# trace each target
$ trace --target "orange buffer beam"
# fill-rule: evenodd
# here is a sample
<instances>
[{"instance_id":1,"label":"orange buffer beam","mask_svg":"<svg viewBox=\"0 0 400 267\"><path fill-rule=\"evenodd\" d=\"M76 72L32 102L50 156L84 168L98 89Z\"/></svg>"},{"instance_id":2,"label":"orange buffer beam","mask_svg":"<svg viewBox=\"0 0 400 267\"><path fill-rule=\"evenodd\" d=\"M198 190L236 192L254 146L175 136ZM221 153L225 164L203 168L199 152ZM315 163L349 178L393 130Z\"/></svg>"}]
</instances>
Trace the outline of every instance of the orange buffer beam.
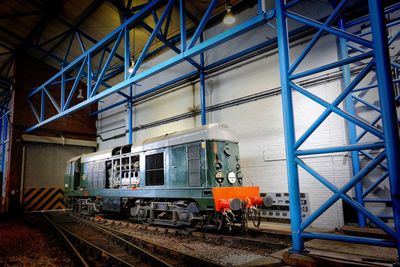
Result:
<instances>
[{"instance_id":1,"label":"orange buffer beam","mask_svg":"<svg viewBox=\"0 0 400 267\"><path fill-rule=\"evenodd\" d=\"M249 208L256 205L259 206L269 203L269 197L263 197L265 198L259 196L259 187L222 187L218 188L213 188L212 190L214 201L216 211L219 211L227 209L235 210L239 210L242 206L242 202L246 201L246 207Z\"/></svg>"}]
</instances>

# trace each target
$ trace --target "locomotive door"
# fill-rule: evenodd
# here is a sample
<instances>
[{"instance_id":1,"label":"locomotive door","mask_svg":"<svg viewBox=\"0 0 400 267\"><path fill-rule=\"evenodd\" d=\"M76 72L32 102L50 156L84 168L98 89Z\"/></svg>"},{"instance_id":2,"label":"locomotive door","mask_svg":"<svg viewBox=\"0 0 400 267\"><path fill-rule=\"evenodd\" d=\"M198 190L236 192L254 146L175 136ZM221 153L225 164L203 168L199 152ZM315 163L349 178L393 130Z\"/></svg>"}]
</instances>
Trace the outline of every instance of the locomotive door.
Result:
<instances>
[{"instance_id":1,"label":"locomotive door","mask_svg":"<svg viewBox=\"0 0 400 267\"><path fill-rule=\"evenodd\" d=\"M192 145L188 145L187 150L188 173L188 183L189 187L197 187L201 186L201 147L199 143L197 143Z\"/></svg>"}]
</instances>

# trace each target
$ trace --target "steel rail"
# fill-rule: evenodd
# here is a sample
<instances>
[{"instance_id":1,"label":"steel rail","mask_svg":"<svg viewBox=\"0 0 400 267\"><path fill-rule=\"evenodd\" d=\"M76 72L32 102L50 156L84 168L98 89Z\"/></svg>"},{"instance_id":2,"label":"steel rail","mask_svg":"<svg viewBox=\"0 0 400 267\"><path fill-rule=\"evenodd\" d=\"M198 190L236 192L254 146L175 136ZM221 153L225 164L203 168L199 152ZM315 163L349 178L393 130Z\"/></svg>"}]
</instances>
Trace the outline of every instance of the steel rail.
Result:
<instances>
[{"instance_id":1,"label":"steel rail","mask_svg":"<svg viewBox=\"0 0 400 267\"><path fill-rule=\"evenodd\" d=\"M57 224L53 221L44 213L43 214L44 218L51 223L51 225L55 228L68 244L71 248L82 264L83 266L88 267L90 266L83 257L78 250L72 243L70 239L66 236Z\"/></svg>"},{"instance_id":2,"label":"steel rail","mask_svg":"<svg viewBox=\"0 0 400 267\"><path fill-rule=\"evenodd\" d=\"M120 237L107 230L97 226L93 224L89 224L75 216L71 216L71 217L84 223L88 226L97 231L102 232L106 234L109 239L111 237L123 243L129 250L138 252L140 255L140 259L148 258L146 259L151 265L160 266L172 267L173 266L162 259L148 251L143 249ZM53 221L54 224L58 227L64 232L78 240L85 243L90 246L110 257L116 261L123 264L123 265L130 266L134 267L135 265L126 261L120 257L117 256L108 251L107 251L93 243L81 237L69 230L64 227L58 223Z\"/></svg>"},{"instance_id":3,"label":"steel rail","mask_svg":"<svg viewBox=\"0 0 400 267\"><path fill-rule=\"evenodd\" d=\"M173 266L171 265L162 259L161 259L155 255L144 249L138 246L133 244L125 239L116 234L111 231L94 223L90 223L76 216L72 217L84 223L90 227L94 228L99 231L101 231L114 238L120 241L126 245L140 252L149 257L151 258L149 259L158 265L156 266Z\"/></svg>"},{"instance_id":4,"label":"steel rail","mask_svg":"<svg viewBox=\"0 0 400 267\"><path fill-rule=\"evenodd\" d=\"M184 229L164 227L159 225L155 226L150 226L141 224L131 223L123 224L127 222L109 219L96 219L92 217L80 216L84 220L88 220L98 225L107 229L111 229L126 235L126 233L113 229L116 227L123 227L124 229L133 228L134 231L141 231L174 234L178 236L189 236L194 239L199 240L228 241L240 245L247 245L252 248L256 247L263 248L267 247L268 248L281 250L287 248L290 242L290 234L274 231L249 228L247 232L243 233L240 229L236 229L239 236L224 235L194 231L194 228ZM142 239L128 235L128 237L138 239L139 243ZM255 239L255 236L264 238L261 239Z\"/></svg>"},{"instance_id":5,"label":"steel rail","mask_svg":"<svg viewBox=\"0 0 400 267\"><path fill-rule=\"evenodd\" d=\"M119 230L110 228L110 227L100 224L92 220L90 220L73 215L71 215L85 224L90 225L90 227L93 227L101 229L106 232L119 237L119 238L125 242L130 243L127 239L129 239L142 246L146 248L147 247L152 249L156 248L157 252L161 254L164 252L167 257L171 255L175 257L175 260L179 261L186 265L195 266L213 266L218 267L223 266L217 263L206 260L206 259L184 253L171 248L166 247L135 236L130 235ZM119 226L112 221L114 226ZM181 255L180 259L177 259L178 255Z\"/></svg>"}]
</instances>

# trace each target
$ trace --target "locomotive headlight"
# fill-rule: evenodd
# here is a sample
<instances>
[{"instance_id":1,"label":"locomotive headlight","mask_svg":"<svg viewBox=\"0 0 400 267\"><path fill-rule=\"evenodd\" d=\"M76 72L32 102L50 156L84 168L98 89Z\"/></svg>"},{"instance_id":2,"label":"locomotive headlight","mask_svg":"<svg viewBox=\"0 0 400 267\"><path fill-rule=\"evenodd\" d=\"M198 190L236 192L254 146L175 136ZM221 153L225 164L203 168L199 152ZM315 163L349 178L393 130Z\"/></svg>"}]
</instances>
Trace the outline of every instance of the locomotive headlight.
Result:
<instances>
[{"instance_id":1,"label":"locomotive headlight","mask_svg":"<svg viewBox=\"0 0 400 267\"><path fill-rule=\"evenodd\" d=\"M218 171L215 176L215 180L216 179L218 183L222 183L224 179L223 173L220 171Z\"/></svg>"},{"instance_id":2,"label":"locomotive headlight","mask_svg":"<svg viewBox=\"0 0 400 267\"><path fill-rule=\"evenodd\" d=\"M243 176L241 172L238 172L237 175L238 182L241 186L243 180Z\"/></svg>"},{"instance_id":3,"label":"locomotive headlight","mask_svg":"<svg viewBox=\"0 0 400 267\"><path fill-rule=\"evenodd\" d=\"M234 184L236 182L237 178L235 173L233 172L229 172L228 177L228 179L229 183Z\"/></svg>"}]
</instances>

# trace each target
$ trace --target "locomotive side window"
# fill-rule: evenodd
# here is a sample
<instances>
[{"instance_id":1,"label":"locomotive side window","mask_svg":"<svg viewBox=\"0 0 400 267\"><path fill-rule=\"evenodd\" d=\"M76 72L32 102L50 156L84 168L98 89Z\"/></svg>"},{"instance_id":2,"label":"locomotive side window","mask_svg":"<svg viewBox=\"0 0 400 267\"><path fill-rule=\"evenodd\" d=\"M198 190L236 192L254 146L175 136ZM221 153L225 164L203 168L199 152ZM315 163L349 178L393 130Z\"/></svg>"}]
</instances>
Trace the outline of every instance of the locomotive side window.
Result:
<instances>
[{"instance_id":1,"label":"locomotive side window","mask_svg":"<svg viewBox=\"0 0 400 267\"><path fill-rule=\"evenodd\" d=\"M146 155L146 186L153 186L164 185L164 156L163 151L162 153L158 153L150 155Z\"/></svg>"}]
</instances>

